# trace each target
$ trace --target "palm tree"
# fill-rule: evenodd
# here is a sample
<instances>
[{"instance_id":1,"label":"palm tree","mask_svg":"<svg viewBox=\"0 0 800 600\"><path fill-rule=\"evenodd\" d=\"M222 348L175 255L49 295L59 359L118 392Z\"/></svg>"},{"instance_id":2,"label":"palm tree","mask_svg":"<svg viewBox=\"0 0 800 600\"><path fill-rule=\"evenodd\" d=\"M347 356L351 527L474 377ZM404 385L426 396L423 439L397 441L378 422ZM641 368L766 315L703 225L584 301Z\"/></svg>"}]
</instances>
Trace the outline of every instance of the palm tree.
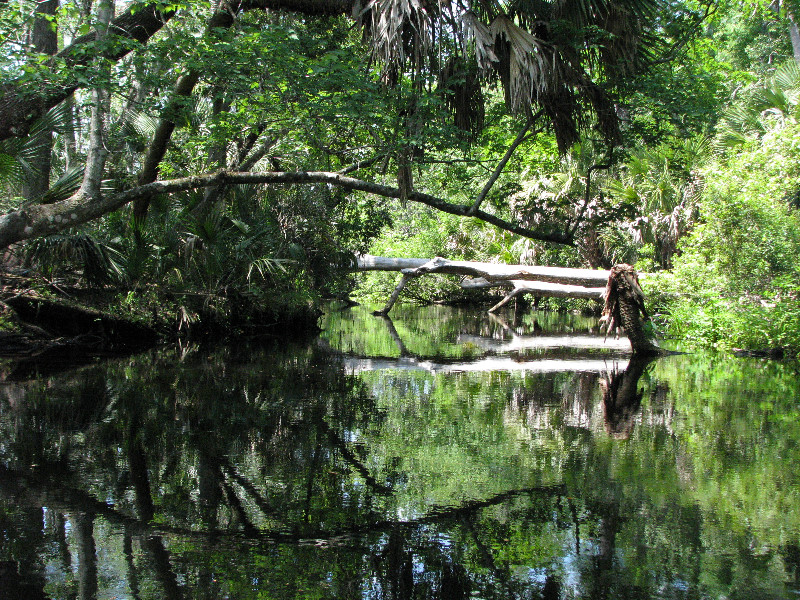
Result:
<instances>
[{"instance_id":1,"label":"palm tree","mask_svg":"<svg viewBox=\"0 0 800 600\"><path fill-rule=\"evenodd\" d=\"M771 129L782 126L787 120L797 120L800 116L800 65L793 60L778 67L771 77L755 86L739 101L730 107L723 116L719 126L715 144L719 150L737 150L750 140L758 138Z\"/></svg>"},{"instance_id":2,"label":"palm tree","mask_svg":"<svg viewBox=\"0 0 800 600\"><path fill-rule=\"evenodd\" d=\"M372 44L374 57L383 64L385 82L396 83L401 72L419 79L429 70L447 71L452 77L445 85L456 102L450 104L457 116L457 122L471 127L470 116L480 119L481 113L473 108L482 88L474 83L473 66L484 81L499 80L503 88L507 105L516 114L545 117L553 128L560 150L565 153L579 138L579 128L589 122L587 115L591 114L606 143L615 144L619 141L618 118L608 91L624 77L630 76L645 65L657 44L655 33L647 25L654 22L659 0L573 0L551 1L517 0L454 0L428 3L424 0L372 0L358 16ZM461 70L453 69L454 62L462 65Z\"/></svg>"},{"instance_id":3,"label":"palm tree","mask_svg":"<svg viewBox=\"0 0 800 600\"><path fill-rule=\"evenodd\" d=\"M639 216L627 225L638 244L652 244L655 260L662 269L672 268L672 259L677 250L678 240L686 234L697 218L697 205L704 183L700 169L708 155L709 141L703 138L685 140L678 148L663 145L652 149L640 148L633 151L618 178L610 183L608 187L610 193L635 207Z\"/></svg>"}]
</instances>

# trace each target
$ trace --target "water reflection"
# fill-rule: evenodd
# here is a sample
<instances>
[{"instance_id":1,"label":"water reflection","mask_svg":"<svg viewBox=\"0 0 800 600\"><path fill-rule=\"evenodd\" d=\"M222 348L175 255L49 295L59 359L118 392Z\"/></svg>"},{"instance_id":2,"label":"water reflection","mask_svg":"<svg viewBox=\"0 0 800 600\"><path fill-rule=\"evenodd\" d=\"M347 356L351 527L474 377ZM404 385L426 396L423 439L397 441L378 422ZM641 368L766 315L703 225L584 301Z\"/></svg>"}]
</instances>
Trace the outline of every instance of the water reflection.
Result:
<instances>
[{"instance_id":1,"label":"water reflection","mask_svg":"<svg viewBox=\"0 0 800 600\"><path fill-rule=\"evenodd\" d=\"M797 473L800 387L794 365L680 355L648 363L630 362L616 350L598 350L593 321L538 313L502 321L466 311L397 307L391 322L354 310L330 314L321 343L293 347L288 344L209 349L194 347L152 353L34 377L5 377L0 386L0 598L609 598L794 597L800 586L800 523ZM574 335L572 348L555 347L550 340Z\"/></svg>"}]
</instances>

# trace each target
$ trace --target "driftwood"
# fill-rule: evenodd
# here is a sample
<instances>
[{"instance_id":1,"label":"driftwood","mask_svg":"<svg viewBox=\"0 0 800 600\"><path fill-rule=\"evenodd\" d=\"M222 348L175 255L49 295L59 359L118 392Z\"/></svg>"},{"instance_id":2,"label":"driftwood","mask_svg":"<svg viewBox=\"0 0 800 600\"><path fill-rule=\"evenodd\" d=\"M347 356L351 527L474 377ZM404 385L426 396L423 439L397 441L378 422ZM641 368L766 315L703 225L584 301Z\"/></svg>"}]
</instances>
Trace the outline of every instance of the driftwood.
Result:
<instances>
[{"instance_id":1,"label":"driftwood","mask_svg":"<svg viewBox=\"0 0 800 600\"><path fill-rule=\"evenodd\" d=\"M649 356L661 353L645 323L650 320L644 307L644 299L636 271L630 265L618 265L609 271L539 266L511 265L466 261L453 261L438 257L432 259L383 257L370 255L361 255L357 257L356 269L360 271L399 271L402 277L383 309L375 311L376 315L387 316L410 280L425 274L436 273L466 276L459 285L465 289L496 287L511 288L502 300L490 308L488 312L494 312L521 294L530 294L541 297L580 298L605 301L603 319L607 326L607 333L618 328L624 329L630 341L633 354L639 356Z\"/></svg>"}]
</instances>

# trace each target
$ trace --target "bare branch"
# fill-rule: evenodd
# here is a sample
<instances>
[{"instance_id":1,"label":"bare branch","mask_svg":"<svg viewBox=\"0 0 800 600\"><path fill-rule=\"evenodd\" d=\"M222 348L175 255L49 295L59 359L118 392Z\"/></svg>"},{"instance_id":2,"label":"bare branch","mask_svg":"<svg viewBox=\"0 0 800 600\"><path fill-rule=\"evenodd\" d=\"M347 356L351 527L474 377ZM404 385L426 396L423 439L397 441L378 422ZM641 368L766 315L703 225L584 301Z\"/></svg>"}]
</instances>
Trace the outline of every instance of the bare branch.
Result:
<instances>
[{"instance_id":1,"label":"bare branch","mask_svg":"<svg viewBox=\"0 0 800 600\"><path fill-rule=\"evenodd\" d=\"M367 167L371 166L386 156L385 154L378 154L370 158L354 163L338 171L339 174L345 175Z\"/></svg>"},{"instance_id":2,"label":"bare branch","mask_svg":"<svg viewBox=\"0 0 800 600\"><path fill-rule=\"evenodd\" d=\"M539 116L543 115L543 111L539 111L536 115L529 117L515 139L510 146L479 194L474 203L469 210L469 216L474 216L489 192L497 180L516 149L525 141L528 132Z\"/></svg>"},{"instance_id":3,"label":"bare branch","mask_svg":"<svg viewBox=\"0 0 800 600\"><path fill-rule=\"evenodd\" d=\"M609 150L608 159L606 163L598 164L594 164L590 166L587 172L585 189L583 203L576 216L575 222L573 227L569 229L570 235L574 235L579 227L584 214L589 205L590 199L591 175L594 170L609 170L613 165L613 145Z\"/></svg>"}]
</instances>

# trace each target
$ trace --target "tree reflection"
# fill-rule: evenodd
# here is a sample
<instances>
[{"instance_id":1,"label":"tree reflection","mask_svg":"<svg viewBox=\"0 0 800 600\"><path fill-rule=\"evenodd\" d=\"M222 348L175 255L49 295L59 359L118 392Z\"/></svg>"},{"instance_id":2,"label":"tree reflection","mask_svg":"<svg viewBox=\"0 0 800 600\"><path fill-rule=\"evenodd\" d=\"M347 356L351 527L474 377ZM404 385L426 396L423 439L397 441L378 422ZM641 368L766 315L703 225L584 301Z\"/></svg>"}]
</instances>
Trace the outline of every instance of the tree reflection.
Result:
<instances>
[{"instance_id":1,"label":"tree reflection","mask_svg":"<svg viewBox=\"0 0 800 600\"><path fill-rule=\"evenodd\" d=\"M79 512L72 515L72 521L78 560L78 596L80 600L96 600L98 591L98 580L96 550L94 535L94 515L90 513Z\"/></svg>"},{"instance_id":2,"label":"tree reflection","mask_svg":"<svg viewBox=\"0 0 800 600\"><path fill-rule=\"evenodd\" d=\"M797 588L797 536L789 514L779 538L738 527L737 512L716 513L704 499L711 486L725 480L727 461L738 452L759 467L739 474L749 486L796 483L788 469L770 474L766 454L795 457L794 447L777 432L794 432L792 422L757 420L751 404L706 401L702 409L729 423L742 411L763 443L757 454L741 447L742 431L717 428L715 436L704 435L700 411L678 414L675 378L664 377L662 363L631 362L625 369L602 371L466 371L437 373L396 369L348 373L339 358L318 347L289 348L286 344L253 349L187 350L142 355L34 381L7 383L0 411L0 566L10 589L31 598L262 598L538 598L695 597L727 595L738 585L752 594L785 596L784 581ZM744 572L757 573L760 583L745 586ZM749 524L764 509L746 507ZM395 333L408 335L409 327L397 322ZM489 330L483 321L462 329Z\"/></svg>"},{"instance_id":3,"label":"tree reflection","mask_svg":"<svg viewBox=\"0 0 800 600\"><path fill-rule=\"evenodd\" d=\"M606 372L600 382L602 390L606 429L611 436L618 439L629 439L633 429L635 420L640 410L643 393L639 388L639 381L647 368L656 359L650 358L633 358L624 371L619 371L616 365L611 370Z\"/></svg>"}]
</instances>

